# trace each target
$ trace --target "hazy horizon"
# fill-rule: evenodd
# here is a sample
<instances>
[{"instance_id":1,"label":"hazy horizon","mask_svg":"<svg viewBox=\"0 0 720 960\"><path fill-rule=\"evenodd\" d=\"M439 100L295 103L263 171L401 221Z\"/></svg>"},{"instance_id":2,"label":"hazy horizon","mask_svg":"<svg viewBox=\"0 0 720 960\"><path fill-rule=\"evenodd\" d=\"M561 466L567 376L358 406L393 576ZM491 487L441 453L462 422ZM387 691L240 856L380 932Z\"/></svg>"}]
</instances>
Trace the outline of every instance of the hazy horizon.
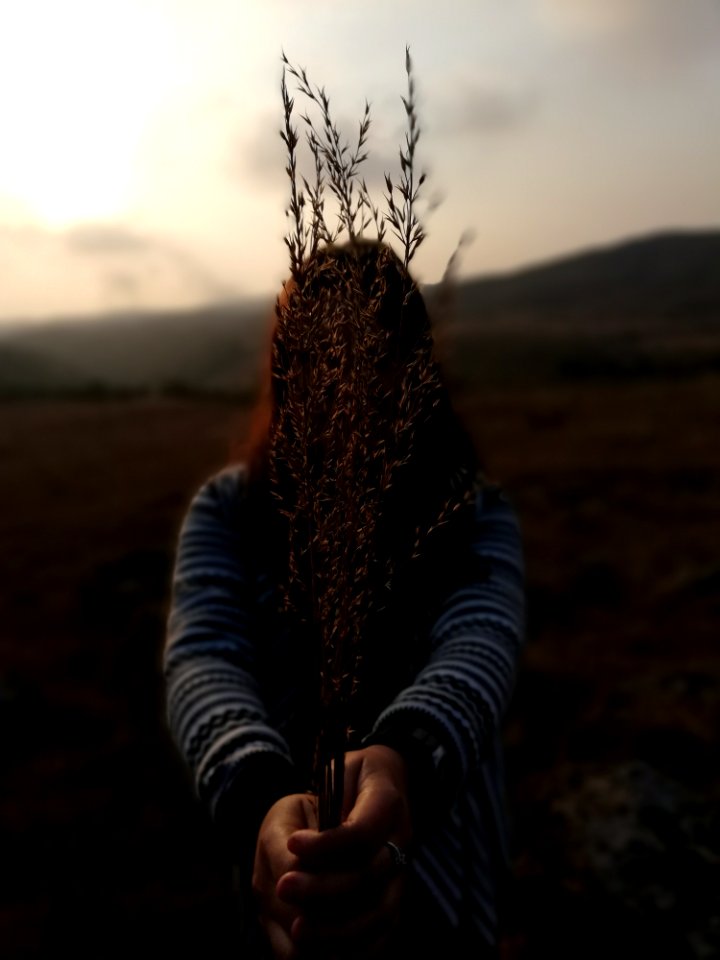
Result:
<instances>
[{"instance_id":1,"label":"hazy horizon","mask_svg":"<svg viewBox=\"0 0 720 960\"><path fill-rule=\"evenodd\" d=\"M195 303L119 307L96 310L20 316L16 315L0 316L0 334L3 330L30 325L37 326L57 322L92 322L106 318L147 314L171 314L236 307L241 310L261 309L264 303L271 306L276 290L244 295L240 293L199 301ZM720 223L716 226L689 227L660 229L646 234L623 236L616 239L549 254L539 259L488 272L469 275L465 274L457 279L461 284L501 279L572 260L575 258L661 237L689 235L695 236L720 234ZM436 281L432 281L426 286L432 286Z\"/></svg>"}]
</instances>

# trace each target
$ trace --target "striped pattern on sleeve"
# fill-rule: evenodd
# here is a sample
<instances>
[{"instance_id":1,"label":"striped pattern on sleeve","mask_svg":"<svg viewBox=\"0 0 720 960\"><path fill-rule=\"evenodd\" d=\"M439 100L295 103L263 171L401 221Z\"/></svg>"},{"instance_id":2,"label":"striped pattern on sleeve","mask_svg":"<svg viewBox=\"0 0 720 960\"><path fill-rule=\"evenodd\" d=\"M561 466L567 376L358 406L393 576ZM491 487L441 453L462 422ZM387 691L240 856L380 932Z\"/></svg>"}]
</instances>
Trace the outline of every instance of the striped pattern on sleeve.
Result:
<instances>
[{"instance_id":1,"label":"striped pattern on sleeve","mask_svg":"<svg viewBox=\"0 0 720 960\"><path fill-rule=\"evenodd\" d=\"M463 584L447 597L430 633L432 654L426 667L422 669L411 686L404 690L378 718L375 730L389 728L412 717L415 722L427 722L431 729L444 731L444 744L454 753L455 765L463 778L479 766L500 726L512 694L518 655L524 636L524 575L519 529L514 512L503 495L492 487L478 494L472 548L476 557L485 562L488 575Z\"/></svg>"},{"instance_id":2,"label":"striped pattern on sleeve","mask_svg":"<svg viewBox=\"0 0 720 960\"><path fill-rule=\"evenodd\" d=\"M292 761L286 741L269 722L255 675L256 653L251 619L252 585L242 556L248 545L242 543L232 511L241 507L246 476L237 470L222 472L203 487L192 501L180 533L173 582L173 592L164 657L168 722L175 741L193 773L197 794L213 808L220 792L252 754L274 754L290 765Z\"/></svg>"},{"instance_id":3,"label":"striped pattern on sleeve","mask_svg":"<svg viewBox=\"0 0 720 960\"><path fill-rule=\"evenodd\" d=\"M519 652L524 639L524 574L520 533L515 513L501 492L487 488L477 497L473 552L488 572L450 591L430 632L432 653L428 664L379 717L372 735L377 740L417 725L437 733L454 761L444 769L454 771L457 783L445 784L447 795L454 797L445 816L424 833L412 861L413 871L463 943L495 945L497 932L497 890L501 875L507 869L508 847L500 734L502 720L512 694Z\"/></svg>"}]
</instances>

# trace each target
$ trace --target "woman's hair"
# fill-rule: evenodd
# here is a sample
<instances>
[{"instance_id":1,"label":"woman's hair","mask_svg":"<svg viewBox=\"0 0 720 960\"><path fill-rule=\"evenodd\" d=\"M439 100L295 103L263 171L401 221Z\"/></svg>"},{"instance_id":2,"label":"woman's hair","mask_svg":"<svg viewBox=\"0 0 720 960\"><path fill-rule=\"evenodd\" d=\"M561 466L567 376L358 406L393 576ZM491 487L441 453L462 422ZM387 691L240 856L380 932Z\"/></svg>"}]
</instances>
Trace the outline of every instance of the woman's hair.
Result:
<instances>
[{"instance_id":1,"label":"woman's hair","mask_svg":"<svg viewBox=\"0 0 720 960\"><path fill-rule=\"evenodd\" d=\"M276 523L272 549L280 554L279 577L282 602L316 638L320 653L321 701L353 698L369 645L361 640L399 592L475 498L477 464L473 444L455 414L434 353L430 322L421 292L401 262L386 244L355 241L349 245L324 247L305 264L299 279L288 282L277 300L271 350L268 397L261 401L249 457L252 485L266 492Z\"/></svg>"}]
</instances>

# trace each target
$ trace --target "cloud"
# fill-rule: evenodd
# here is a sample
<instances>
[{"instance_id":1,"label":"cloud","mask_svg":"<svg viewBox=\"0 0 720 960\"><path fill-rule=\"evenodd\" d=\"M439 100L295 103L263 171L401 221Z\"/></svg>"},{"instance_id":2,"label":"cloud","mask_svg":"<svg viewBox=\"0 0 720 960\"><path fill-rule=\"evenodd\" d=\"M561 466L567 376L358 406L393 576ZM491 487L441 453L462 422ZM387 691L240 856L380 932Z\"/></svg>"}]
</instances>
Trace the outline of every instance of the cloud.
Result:
<instances>
[{"instance_id":1,"label":"cloud","mask_svg":"<svg viewBox=\"0 0 720 960\"><path fill-rule=\"evenodd\" d=\"M516 93L496 87L466 84L459 92L453 92L452 97L439 106L433 128L434 132L447 135L471 133L502 133L523 125L530 120L536 111L538 102L536 97L529 94Z\"/></svg>"},{"instance_id":2,"label":"cloud","mask_svg":"<svg viewBox=\"0 0 720 960\"><path fill-rule=\"evenodd\" d=\"M78 225L67 230L64 235L65 244L73 255L101 257L113 265L106 275L113 290L132 288L134 296L142 284L142 274L137 271L146 268L163 273L174 270L185 279L186 284L208 299L231 299L239 293L217 278L205 264L175 243L155 236L142 234L121 225L89 223ZM119 261L125 265L119 269L115 266ZM122 284L117 283L118 278L122 278Z\"/></svg>"},{"instance_id":3,"label":"cloud","mask_svg":"<svg viewBox=\"0 0 720 960\"><path fill-rule=\"evenodd\" d=\"M57 312L57 303L63 303L62 312L96 313L108 310L147 307L187 306L237 298L240 292L221 280L197 257L177 243L129 229L123 225L89 223L76 226L66 231L51 231L32 224L21 226L0 226L0 270L4 278L0 301L0 318L28 316L51 316Z\"/></svg>"},{"instance_id":4,"label":"cloud","mask_svg":"<svg viewBox=\"0 0 720 960\"><path fill-rule=\"evenodd\" d=\"M634 22L642 0L583 0L539 0L538 4L542 17L559 29L571 34L588 34L595 35L625 29Z\"/></svg>"},{"instance_id":5,"label":"cloud","mask_svg":"<svg viewBox=\"0 0 720 960\"><path fill-rule=\"evenodd\" d=\"M609 48L615 55L645 66L650 63L666 69L720 53L720 4L715 0L692 0L691 4L674 0L537 0L541 17L555 30L573 40L586 41L601 48Z\"/></svg>"},{"instance_id":6,"label":"cloud","mask_svg":"<svg viewBox=\"0 0 720 960\"><path fill-rule=\"evenodd\" d=\"M95 255L118 254L132 254L145 252L157 244L151 239L121 225L86 223L71 227L65 232L64 237L68 249L74 253Z\"/></svg>"}]
</instances>

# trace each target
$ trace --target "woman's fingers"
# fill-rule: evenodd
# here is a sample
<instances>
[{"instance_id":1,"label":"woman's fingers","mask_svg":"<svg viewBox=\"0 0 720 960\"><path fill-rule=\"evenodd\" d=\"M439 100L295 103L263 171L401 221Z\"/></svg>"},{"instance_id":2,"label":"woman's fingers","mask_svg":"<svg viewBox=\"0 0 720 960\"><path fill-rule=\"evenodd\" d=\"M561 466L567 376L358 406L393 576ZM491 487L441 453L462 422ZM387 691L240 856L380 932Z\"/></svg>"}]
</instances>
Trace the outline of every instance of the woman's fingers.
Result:
<instances>
[{"instance_id":1,"label":"woman's fingers","mask_svg":"<svg viewBox=\"0 0 720 960\"><path fill-rule=\"evenodd\" d=\"M412 835L407 796L404 759L389 747L373 746L348 754L348 775L346 779L346 818L340 826L319 832L310 818L302 824L293 812L294 829L287 834L288 821L279 819L273 824L286 839L284 852L275 848L274 837L268 837L268 852L275 867L287 865L281 876L275 874L276 882L266 913L267 919L276 920L302 956L306 951L321 957L332 955L374 957L398 922L405 883L404 864L388 842L398 843L395 851L406 847Z\"/></svg>"},{"instance_id":2,"label":"woman's fingers","mask_svg":"<svg viewBox=\"0 0 720 960\"><path fill-rule=\"evenodd\" d=\"M287 843L288 849L310 868L319 869L337 862L349 865L355 865L373 858L391 834L396 833L396 825L404 816L404 799L392 788L377 782L369 785L357 798L356 802L347 819L340 826L320 832L312 830L299 830L290 836Z\"/></svg>"},{"instance_id":3,"label":"woman's fingers","mask_svg":"<svg viewBox=\"0 0 720 960\"><path fill-rule=\"evenodd\" d=\"M381 952L379 948L399 922L406 881L405 870L397 866L389 850L384 848L366 869L315 874L304 871L292 871L282 877L277 886L277 897L298 913L289 928L291 938L301 951L306 950L318 956L341 954L345 960L356 955L368 959Z\"/></svg>"},{"instance_id":4,"label":"woman's fingers","mask_svg":"<svg viewBox=\"0 0 720 960\"><path fill-rule=\"evenodd\" d=\"M276 960L292 960L296 952L290 936L290 929L299 912L297 908L279 898L276 891L278 879L299 866L299 860L287 848L288 837L298 829L305 828L313 823L314 807L306 795L291 795L280 800L268 811L260 828L256 849L252 880L252 884L258 910L258 917L270 942Z\"/></svg>"},{"instance_id":5,"label":"woman's fingers","mask_svg":"<svg viewBox=\"0 0 720 960\"><path fill-rule=\"evenodd\" d=\"M348 914L341 912L303 912L294 920L290 930L291 939L301 948L306 948L325 953L341 952L343 956L369 956L394 928L398 921L405 882L404 877L396 876L390 883L385 885L380 899L371 899L357 910Z\"/></svg>"},{"instance_id":6,"label":"woman's fingers","mask_svg":"<svg viewBox=\"0 0 720 960\"><path fill-rule=\"evenodd\" d=\"M373 857L390 836L397 835L405 844L411 837L405 761L396 751L384 746L375 745L361 750L348 753L346 757L345 798L345 819L340 826L320 832L312 830L299 830L289 838L288 849L312 869L321 869L335 862L345 861L345 865L355 865Z\"/></svg>"},{"instance_id":7,"label":"woman's fingers","mask_svg":"<svg viewBox=\"0 0 720 960\"><path fill-rule=\"evenodd\" d=\"M261 922L274 956L276 960L294 960L297 954L297 949L287 929L281 924L269 918L262 918Z\"/></svg>"},{"instance_id":8,"label":"woman's fingers","mask_svg":"<svg viewBox=\"0 0 720 960\"><path fill-rule=\"evenodd\" d=\"M276 888L278 898L284 902L308 910L317 909L319 905L327 905L329 910L334 902L357 896L364 886L368 885L369 881L364 882L357 872L315 874L297 871L290 871L280 878Z\"/></svg>"},{"instance_id":9,"label":"woman's fingers","mask_svg":"<svg viewBox=\"0 0 720 960\"><path fill-rule=\"evenodd\" d=\"M281 876L276 888L279 899L305 910L325 908L333 911L345 900L376 899L382 896L386 885L394 871L391 857L387 850L382 850L363 869L329 871L318 873L302 870L292 870Z\"/></svg>"},{"instance_id":10,"label":"woman's fingers","mask_svg":"<svg viewBox=\"0 0 720 960\"><path fill-rule=\"evenodd\" d=\"M287 849L293 854L309 869L331 869L334 865L356 866L373 858L381 847L390 827L383 816L383 822L364 821L346 822L340 826L320 832L305 830L298 831L288 838Z\"/></svg>"}]
</instances>

